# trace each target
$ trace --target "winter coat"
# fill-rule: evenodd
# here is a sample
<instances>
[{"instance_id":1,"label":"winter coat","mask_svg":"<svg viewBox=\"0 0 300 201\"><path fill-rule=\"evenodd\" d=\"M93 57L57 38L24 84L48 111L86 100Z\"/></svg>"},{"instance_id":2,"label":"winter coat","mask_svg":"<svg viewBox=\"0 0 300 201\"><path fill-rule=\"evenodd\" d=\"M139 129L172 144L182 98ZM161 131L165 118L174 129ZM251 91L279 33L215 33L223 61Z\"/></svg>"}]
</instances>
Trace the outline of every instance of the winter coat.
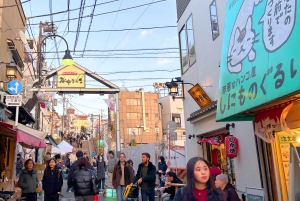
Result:
<instances>
[{"instance_id":1,"label":"winter coat","mask_svg":"<svg viewBox=\"0 0 300 201\"><path fill-rule=\"evenodd\" d=\"M143 163L139 164L137 173L134 179L134 182L132 183L136 183L141 177L142 179L142 183L145 182L149 183L148 184L148 190L153 190L155 188L156 174L156 168L149 160L147 175L148 176L142 177L142 167L145 165L141 164Z\"/></svg>"},{"instance_id":2,"label":"winter coat","mask_svg":"<svg viewBox=\"0 0 300 201\"><path fill-rule=\"evenodd\" d=\"M164 162L159 162L158 164L158 168L157 174L158 174L160 178L162 176L160 175L165 175L166 173L166 171L168 168L167 164ZM161 170L162 170L162 173L159 173L158 171Z\"/></svg>"},{"instance_id":3,"label":"winter coat","mask_svg":"<svg viewBox=\"0 0 300 201\"><path fill-rule=\"evenodd\" d=\"M66 167L69 168L71 167L71 161L69 157L66 157L65 162L64 162Z\"/></svg>"},{"instance_id":4,"label":"winter coat","mask_svg":"<svg viewBox=\"0 0 300 201\"><path fill-rule=\"evenodd\" d=\"M216 189L214 189L210 192L207 192L207 196L206 201L225 201L224 194L220 189L220 191ZM174 201L186 201L187 198L185 198L186 196L184 195L185 189L188 187L183 187L185 188L179 188L173 200ZM189 200L190 201L197 201L194 196L193 199Z\"/></svg>"},{"instance_id":5,"label":"winter coat","mask_svg":"<svg viewBox=\"0 0 300 201\"><path fill-rule=\"evenodd\" d=\"M112 183L115 189L120 183L120 182L122 175L122 171L120 163L120 161L118 161L118 162L115 166L113 173ZM132 167L125 162L124 169L124 174L125 186L131 184L133 181L133 176Z\"/></svg>"},{"instance_id":6,"label":"winter coat","mask_svg":"<svg viewBox=\"0 0 300 201\"><path fill-rule=\"evenodd\" d=\"M76 196L84 196L93 195L92 190L93 189L92 182L92 174L91 170L86 170L83 168L81 168L81 169L74 172L74 176L73 176L71 184L74 188L75 197ZM95 182L98 183L98 181Z\"/></svg>"},{"instance_id":7,"label":"winter coat","mask_svg":"<svg viewBox=\"0 0 300 201\"><path fill-rule=\"evenodd\" d=\"M226 201L239 201L240 199L237 194L235 190L234 186L233 186L229 183L228 183L223 190L223 191L226 195L227 197Z\"/></svg>"},{"instance_id":8,"label":"winter coat","mask_svg":"<svg viewBox=\"0 0 300 201\"><path fill-rule=\"evenodd\" d=\"M96 167L97 165L97 175L98 179L105 179L105 172L107 171L107 167L105 162L103 158L103 157L99 159L101 160L97 160L96 164L97 163Z\"/></svg>"},{"instance_id":9,"label":"winter coat","mask_svg":"<svg viewBox=\"0 0 300 201\"><path fill-rule=\"evenodd\" d=\"M59 192L61 192L61 189L63 185L63 180L62 176L61 171L56 168L56 167L52 170L48 167L47 167L44 172L43 178L42 181L42 186L46 196L50 196L55 195Z\"/></svg>"},{"instance_id":10,"label":"winter coat","mask_svg":"<svg viewBox=\"0 0 300 201\"><path fill-rule=\"evenodd\" d=\"M20 158L18 158L16 164L16 168L17 170L21 170L23 167L23 160L20 156Z\"/></svg>"},{"instance_id":11,"label":"winter coat","mask_svg":"<svg viewBox=\"0 0 300 201\"><path fill-rule=\"evenodd\" d=\"M34 168L32 171L32 176L27 170L27 169L23 169L20 174L20 176L18 182L18 186L22 189L22 193L32 193L36 192L36 187L37 189L39 181L38 179L37 172Z\"/></svg>"},{"instance_id":12,"label":"winter coat","mask_svg":"<svg viewBox=\"0 0 300 201\"><path fill-rule=\"evenodd\" d=\"M162 192L164 193L166 193L170 194L170 199L173 200L175 196L176 191L175 186L171 186L167 188ZM171 183L175 183L182 184L182 181L180 179L176 178L177 179L173 179L171 182Z\"/></svg>"},{"instance_id":13,"label":"winter coat","mask_svg":"<svg viewBox=\"0 0 300 201\"><path fill-rule=\"evenodd\" d=\"M114 170L115 165L117 164L118 160L114 155L113 157L109 157L108 160L108 172L112 173Z\"/></svg>"},{"instance_id":14,"label":"winter coat","mask_svg":"<svg viewBox=\"0 0 300 201\"><path fill-rule=\"evenodd\" d=\"M74 172L78 170L78 163L77 161L75 162L71 165L70 170L68 174L68 177L67 184L70 189L72 186L72 179L74 175Z\"/></svg>"}]
</instances>

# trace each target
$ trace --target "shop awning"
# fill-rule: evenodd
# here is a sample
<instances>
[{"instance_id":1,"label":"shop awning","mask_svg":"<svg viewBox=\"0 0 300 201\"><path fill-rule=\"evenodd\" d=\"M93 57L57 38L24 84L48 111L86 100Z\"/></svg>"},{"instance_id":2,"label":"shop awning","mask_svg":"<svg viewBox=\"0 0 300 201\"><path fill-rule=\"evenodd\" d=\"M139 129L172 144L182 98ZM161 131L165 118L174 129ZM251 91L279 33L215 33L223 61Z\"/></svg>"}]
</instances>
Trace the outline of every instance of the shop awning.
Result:
<instances>
[{"instance_id":1,"label":"shop awning","mask_svg":"<svg viewBox=\"0 0 300 201\"><path fill-rule=\"evenodd\" d=\"M33 148L44 148L47 146L44 140L45 136L46 138L47 133L30 128L22 124L18 124L18 125L17 129L13 129L13 126L15 122L11 120L7 120L4 122L0 122L0 125L16 132L17 138L17 142L23 146L23 147L32 149Z\"/></svg>"}]
</instances>

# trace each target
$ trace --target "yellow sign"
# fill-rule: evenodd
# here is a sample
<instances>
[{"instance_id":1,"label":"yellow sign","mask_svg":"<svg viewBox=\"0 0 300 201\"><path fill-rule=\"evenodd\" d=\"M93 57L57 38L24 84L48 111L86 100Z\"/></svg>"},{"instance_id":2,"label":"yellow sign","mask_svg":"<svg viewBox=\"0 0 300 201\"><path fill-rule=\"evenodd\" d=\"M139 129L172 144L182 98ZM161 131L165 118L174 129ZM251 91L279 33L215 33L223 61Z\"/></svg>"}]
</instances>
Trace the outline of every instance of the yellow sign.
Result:
<instances>
[{"instance_id":1,"label":"yellow sign","mask_svg":"<svg viewBox=\"0 0 300 201\"><path fill-rule=\"evenodd\" d=\"M71 66L67 66L64 68L58 71L57 74L58 79L57 82L57 87L72 88L85 88L85 72L82 70L72 65Z\"/></svg>"},{"instance_id":2,"label":"yellow sign","mask_svg":"<svg viewBox=\"0 0 300 201\"><path fill-rule=\"evenodd\" d=\"M89 121L87 120L75 120L74 123L76 127L82 127L80 126L88 127L89 125Z\"/></svg>"},{"instance_id":3,"label":"yellow sign","mask_svg":"<svg viewBox=\"0 0 300 201\"><path fill-rule=\"evenodd\" d=\"M197 84L188 91L189 93L193 98L196 102L201 108L206 106L210 104L212 102L208 95L206 93L201 87L199 84Z\"/></svg>"}]
</instances>

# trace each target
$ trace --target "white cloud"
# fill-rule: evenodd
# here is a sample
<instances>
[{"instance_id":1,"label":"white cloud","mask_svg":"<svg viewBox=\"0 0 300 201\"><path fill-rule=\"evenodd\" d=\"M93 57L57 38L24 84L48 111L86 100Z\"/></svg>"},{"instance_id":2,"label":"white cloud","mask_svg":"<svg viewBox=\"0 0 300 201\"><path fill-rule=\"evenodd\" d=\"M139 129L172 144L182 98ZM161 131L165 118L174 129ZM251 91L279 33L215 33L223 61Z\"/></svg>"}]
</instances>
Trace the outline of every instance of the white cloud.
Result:
<instances>
[{"instance_id":1,"label":"white cloud","mask_svg":"<svg viewBox=\"0 0 300 201\"><path fill-rule=\"evenodd\" d=\"M141 30L140 37L138 38L143 39L144 38L149 34L153 33L153 30L143 30L142 32Z\"/></svg>"},{"instance_id":2,"label":"white cloud","mask_svg":"<svg viewBox=\"0 0 300 201\"><path fill-rule=\"evenodd\" d=\"M173 62L171 59L163 58L162 58L158 60L157 63L158 65L162 66Z\"/></svg>"}]
</instances>

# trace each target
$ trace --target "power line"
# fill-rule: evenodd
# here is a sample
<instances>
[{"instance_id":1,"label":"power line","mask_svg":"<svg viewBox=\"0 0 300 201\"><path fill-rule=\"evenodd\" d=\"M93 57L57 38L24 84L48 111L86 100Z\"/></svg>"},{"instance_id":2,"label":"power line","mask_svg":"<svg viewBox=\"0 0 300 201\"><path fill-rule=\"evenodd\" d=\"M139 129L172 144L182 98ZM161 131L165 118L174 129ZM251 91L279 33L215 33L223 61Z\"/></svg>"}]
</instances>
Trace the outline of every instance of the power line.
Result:
<instances>
[{"instance_id":1,"label":"power line","mask_svg":"<svg viewBox=\"0 0 300 201\"><path fill-rule=\"evenodd\" d=\"M111 34L111 30L109 33L109 35L106 41L105 45L103 49L105 50L108 42L110 38ZM118 11L115 17L114 21L112 25L112 28L110 29L113 29L118 15L119 13L119 11ZM118 10L120 10L121 6L122 6L123 0L121 2Z\"/></svg>"},{"instance_id":2,"label":"power line","mask_svg":"<svg viewBox=\"0 0 300 201\"><path fill-rule=\"evenodd\" d=\"M80 8L70 9L62 11L57 12L50 14L52 13L48 14L40 15L29 17L30 19L33 18L45 17L47 16L61 14L67 12L73 11L80 10L81 6ZM97 6L100 5L111 3L118 1L120 0L113 0L111 1L105 2L97 4L96 4ZM85 6L85 8L92 7L95 5L88 5L90 6ZM68 7L69 9L69 6Z\"/></svg>"},{"instance_id":3,"label":"power line","mask_svg":"<svg viewBox=\"0 0 300 201\"><path fill-rule=\"evenodd\" d=\"M177 28L177 26L162 26L158 27L145 27L139 28L123 29L107 30L98 30L82 31L82 30L79 32L116 32L127 31L142 30L157 29L173 28ZM77 31L69 31L70 33L75 32Z\"/></svg>"},{"instance_id":4,"label":"power line","mask_svg":"<svg viewBox=\"0 0 300 201\"><path fill-rule=\"evenodd\" d=\"M92 56L92 55L90 56L75 56L72 58L82 59L91 58L106 59L110 58L111 59L162 59L167 58L171 59L180 58L175 56L174 57L170 56L169 57L165 56L161 57L149 57L151 56L147 57L122 57L106 56L96 56L98 55ZM55 57L51 57L49 58L44 58L47 59L56 59Z\"/></svg>"},{"instance_id":5,"label":"power line","mask_svg":"<svg viewBox=\"0 0 300 201\"><path fill-rule=\"evenodd\" d=\"M32 0L28 0L26 1L19 3L21 4L17 4L6 6L0 6L0 8L7 8L14 7L20 5L21 5L30 1Z\"/></svg>"},{"instance_id":6,"label":"power line","mask_svg":"<svg viewBox=\"0 0 300 201\"><path fill-rule=\"evenodd\" d=\"M150 5L154 3L154 0L152 0L152 2L148 4L147 3L147 7L145 9L138 18L133 24L130 28L133 28L134 26L139 20L147 10L150 6ZM115 50L116 48L121 42L124 38L129 32L128 30L121 39L114 48ZM102 66L103 64L108 58L105 58L102 62L97 68L96 70ZM159 2L165 1L163 0Z\"/></svg>"},{"instance_id":7,"label":"power line","mask_svg":"<svg viewBox=\"0 0 300 201\"><path fill-rule=\"evenodd\" d=\"M81 4L79 12L79 16L78 20L77 29L75 41L74 46L74 52L75 50L78 42L81 26L82 18L81 18L83 15L85 3L86 2L85 0L81 0ZM68 21L69 23L69 20Z\"/></svg>"},{"instance_id":8,"label":"power line","mask_svg":"<svg viewBox=\"0 0 300 201\"><path fill-rule=\"evenodd\" d=\"M133 49L118 49L102 50L97 49L89 50L85 50L87 52L115 52L113 51L120 52L124 52L129 51L127 52L143 51L154 51L158 50L156 51L169 50L179 50L179 48L177 47L170 47L168 48L149 48ZM55 53L50 51L44 51L46 52L41 52L44 53ZM83 50L76 50L73 52L82 52ZM63 53L66 51L59 51L57 52ZM34 53L40 53L36 51L37 52L31 52Z\"/></svg>"},{"instance_id":9,"label":"power line","mask_svg":"<svg viewBox=\"0 0 300 201\"><path fill-rule=\"evenodd\" d=\"M84 54L86 47L89 36L90 31L93 20L93 17L97 1L98 0L95 0L93 10L92 10L90 22L87 35L86 38L85 44L84 45L84 49L82 54L84 55Z\"/></svg>"},{"instance_id":10,"label":"power line","mask_svg":"<svg viewBox=\"0 0 300 201\"><path fill-rule=\"evenodd\" d=\"M145 6L148 6L152 4L160 3L168 0L160 0L158 1L145 4L137 5L139 6L130 7L118 10L112 11L96 14L93 15L94 17L97 16L109 14L117 12L129 10ZM79 19L79 17L75 18L71 18L67 20L62 20L54 21L54 23L58 22L74 20ZM89 15L85 15L87 16L83 16L80 18L86 18L91 16ZM68 11L61 11L60 14L66 12ZM33 23L35 24L30 24L33 25L38 25L38 23ZM44 15L40 17L46 16ZM47 16L50 14L45 15ZM31 18L33 18L32 16Z\"/></svg>"}]
</instances>

